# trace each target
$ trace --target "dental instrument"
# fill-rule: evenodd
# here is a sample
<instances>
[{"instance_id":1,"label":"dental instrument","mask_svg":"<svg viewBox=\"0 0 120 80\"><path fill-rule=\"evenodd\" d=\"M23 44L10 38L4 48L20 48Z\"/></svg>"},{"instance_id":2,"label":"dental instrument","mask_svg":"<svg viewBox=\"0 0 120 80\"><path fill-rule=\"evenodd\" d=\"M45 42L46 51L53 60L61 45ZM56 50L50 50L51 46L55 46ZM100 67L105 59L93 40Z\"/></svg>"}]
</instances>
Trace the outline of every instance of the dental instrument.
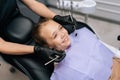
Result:
<instances>
[{"instance_id":1,"label":"dental instrument","mask_svg":"<svg viewBox=\"0 0 120 80\"><path fill-rule=\"evenodd\" d=\"M48 65L49 64L60 57L61 56L55 55L55 58L52 59L44 64L44 65Z\"/></svg>"}]
</instances>

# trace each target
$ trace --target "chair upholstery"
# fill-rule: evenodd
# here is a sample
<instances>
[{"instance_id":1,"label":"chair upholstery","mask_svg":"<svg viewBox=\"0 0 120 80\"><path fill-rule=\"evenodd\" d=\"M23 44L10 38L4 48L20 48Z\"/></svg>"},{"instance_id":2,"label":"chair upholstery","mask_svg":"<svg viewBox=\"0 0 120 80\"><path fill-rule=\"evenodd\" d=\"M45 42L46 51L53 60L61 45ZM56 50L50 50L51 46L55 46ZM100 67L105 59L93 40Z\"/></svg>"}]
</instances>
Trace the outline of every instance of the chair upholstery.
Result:
<instances>
[{"instance_id":1,"label":"chair upholstery","mask_svg":"<svg viewBox=\"0 0 120 80\"><path fill-rule=\"evenodd\" d=\"M12 42L24 44L29 45L33 45L35 44L31 34L32 34L32 30L34 26L34 24L32 20L30 20L30 18L23 16L20 12L16 4L16 0L0 0L0 37L1 37L6 40ZM21 71L31 79L29 80L49 80L54 67L52 63L46 66L44 65L45 61L43 59L40 55L33 54L17 56L13 55L0 54L3 58L5 61L9 63L15 67L19 70Z\"/></svg>"}]
</instances>

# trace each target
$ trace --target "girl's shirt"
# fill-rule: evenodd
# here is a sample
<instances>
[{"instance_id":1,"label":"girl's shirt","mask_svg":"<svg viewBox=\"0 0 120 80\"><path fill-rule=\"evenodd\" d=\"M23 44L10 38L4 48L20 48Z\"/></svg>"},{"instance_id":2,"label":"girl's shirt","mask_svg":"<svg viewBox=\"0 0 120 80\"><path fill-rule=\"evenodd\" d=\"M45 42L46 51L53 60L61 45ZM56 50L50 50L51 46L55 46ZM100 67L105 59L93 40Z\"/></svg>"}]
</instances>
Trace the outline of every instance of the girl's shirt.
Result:
<instances>
[{"instance_id":1,"label":"girl's shirt","mask_svg":"<svg viewBox=\"0 0 120 80\"><path fill-rule=\"evenodd\" d=\"M70 47L66 50L66 55L65 59L56 66L53 73L51 77L51 80L108 80L111 74L112 60L112 59L114 55L109 49L105 47L93 33L86 28L81 28L83 29L76 30L77 34L77 36L75 36L74 32L70 35L71 43Z\"/></svg>"}]
</instances>

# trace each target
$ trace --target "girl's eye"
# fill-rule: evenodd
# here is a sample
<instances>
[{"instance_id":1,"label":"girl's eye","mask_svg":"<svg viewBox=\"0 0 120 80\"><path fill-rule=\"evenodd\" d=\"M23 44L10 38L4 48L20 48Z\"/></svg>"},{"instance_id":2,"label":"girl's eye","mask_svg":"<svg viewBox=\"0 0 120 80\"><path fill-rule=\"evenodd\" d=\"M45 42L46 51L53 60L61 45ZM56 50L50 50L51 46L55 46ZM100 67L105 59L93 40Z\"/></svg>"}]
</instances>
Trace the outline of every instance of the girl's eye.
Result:
<instances>
[{"instance_id":1,"label":"girl's eye","mask_svg":"<svg viewBox=\"0 0 120 80\"><path fill-rule=\"evenodd\" d=\"M53 38L55 39L57 36L57 34L55 34Z\"/></svg>"},{"instance_id":2,"label":"girl's eye","mask_svg":"<svg viewBox=\"0 0 120 80\"><path fill-rule=\"evenodd\" d=\"M60 26L60 30L64 27Z\"/></svg>"},{"instance_id":3,"label":"girl's eye","mask_svg":"<svg viewBox=\"0 0 120 80\"><path fill-rule=\"evenodd\" d=\"M64 28L60 25L58 29L59 31L63 29ZM57 36L57 32L53 37L54 40Z\"/></svg>"}]
</instances>

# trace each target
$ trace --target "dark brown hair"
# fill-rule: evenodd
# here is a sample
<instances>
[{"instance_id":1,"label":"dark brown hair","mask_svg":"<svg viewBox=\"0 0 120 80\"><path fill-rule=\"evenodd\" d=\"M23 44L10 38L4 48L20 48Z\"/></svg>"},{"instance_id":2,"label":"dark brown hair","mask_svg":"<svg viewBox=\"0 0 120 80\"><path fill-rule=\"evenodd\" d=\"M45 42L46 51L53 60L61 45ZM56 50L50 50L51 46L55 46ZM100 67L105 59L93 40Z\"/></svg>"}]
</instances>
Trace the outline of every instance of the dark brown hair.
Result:
<instances>
[{"instance_id":1,"label":"dark brown hair","mask_svg":"<svg viewBox=\"0 0 120 80\"><path fill-rule=\"evenodd\" d=\"M39 35L41 27L46 25L47 23L50 19L44 18L46 19L41 20L35 27L33 30L33 37L36 43L42 46L46 45L47 44L45 39Z\"/></svg>"}]
</instances>

